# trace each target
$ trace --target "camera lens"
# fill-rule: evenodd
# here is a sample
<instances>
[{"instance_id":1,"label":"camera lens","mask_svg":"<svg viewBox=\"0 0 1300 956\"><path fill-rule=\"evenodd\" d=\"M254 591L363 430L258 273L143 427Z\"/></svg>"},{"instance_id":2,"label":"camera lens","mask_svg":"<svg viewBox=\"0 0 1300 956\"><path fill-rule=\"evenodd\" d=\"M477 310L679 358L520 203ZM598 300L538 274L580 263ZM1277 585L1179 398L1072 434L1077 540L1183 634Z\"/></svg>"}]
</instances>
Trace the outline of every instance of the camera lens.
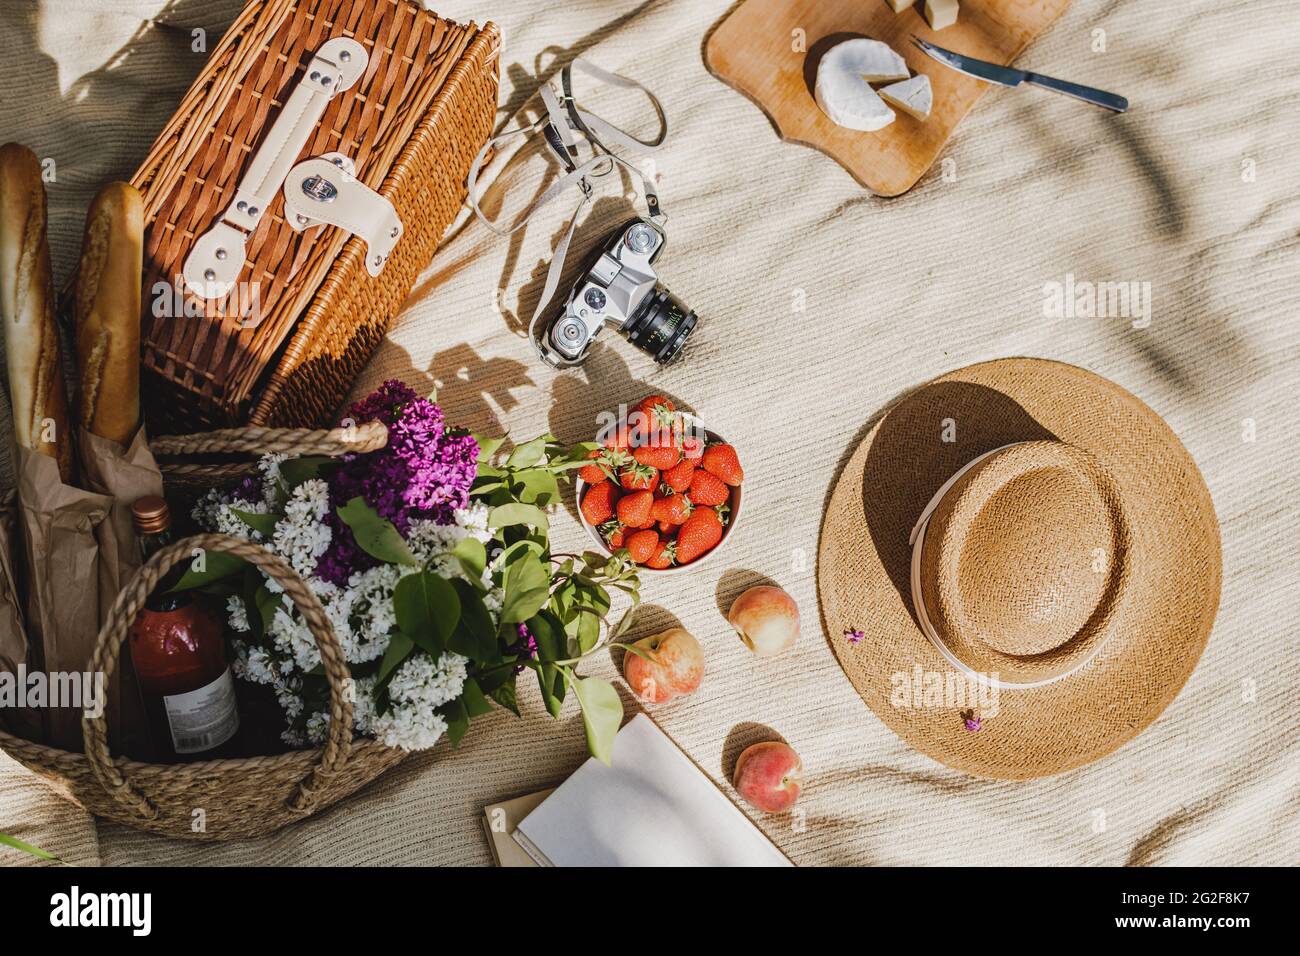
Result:
<instances>
[{"instance_id":1,"label":"camera lens","mask_svg":"<svg viewBox=\"0 0 1300 956\"><path fill-rule=\"evenodd\" d=\"M631 343L649 354L660 364L667 364L677 358L687 338L696 325L697 315L664 287L659 286L623 330Z\"/></svg>"}]
</instances>

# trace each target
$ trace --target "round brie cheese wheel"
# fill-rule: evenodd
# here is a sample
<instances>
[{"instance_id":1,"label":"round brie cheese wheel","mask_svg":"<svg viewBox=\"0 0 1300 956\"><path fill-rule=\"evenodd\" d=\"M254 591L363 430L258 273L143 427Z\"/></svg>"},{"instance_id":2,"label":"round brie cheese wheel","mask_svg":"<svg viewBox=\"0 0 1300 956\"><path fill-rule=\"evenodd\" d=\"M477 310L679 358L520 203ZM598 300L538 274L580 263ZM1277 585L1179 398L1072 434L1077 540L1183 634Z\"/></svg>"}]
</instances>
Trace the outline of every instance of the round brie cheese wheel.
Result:
<instances>
[{"instance_id":1,"label":"round brie cheese wheel","mask_svg":"<svg viewBox=\"0 0 1300 956\"><path fill-rule=\"evenodd\" d=\"M865 37L843 41L827 51L818 65L815 86L815 98L818 105L831 120L840 126L861 131L874 131L882 128L895 120L895 114L869 84L908 79L909 73L903 58L887 45Z\"/></svg>"}]
</instances>

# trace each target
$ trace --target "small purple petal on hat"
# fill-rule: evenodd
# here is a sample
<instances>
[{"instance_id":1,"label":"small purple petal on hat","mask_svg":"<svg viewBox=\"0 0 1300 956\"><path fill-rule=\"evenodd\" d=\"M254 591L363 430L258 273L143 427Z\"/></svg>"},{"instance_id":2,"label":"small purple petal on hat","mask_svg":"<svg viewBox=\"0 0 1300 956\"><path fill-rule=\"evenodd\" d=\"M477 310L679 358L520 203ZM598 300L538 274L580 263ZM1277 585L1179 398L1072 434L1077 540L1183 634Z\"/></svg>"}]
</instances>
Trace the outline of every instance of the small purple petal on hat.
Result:
<instances>
[{"instance_id":1,"label":"small purple petal on hat","mask_svg":"<svg viewBox=\"0 0 1300 956\"><path fill-rule=\"evenodd\" d=\"M965 719L964 724L966 729L971 732L978 732L981 728L982 722L982 718L976 716L976 717Z\"/></svg>"},{"instance_id":2,"label":"small purple petal on hat","mask_svg":"<svg viewBox=\"0 0 1300 956\"><path fill-rule=\"evenodd\" d=\"M850 644L855 645L859 643L865 639L865 634L861 629L852 628L844 630L844 634Z\"/></svg>"}]
</instances>

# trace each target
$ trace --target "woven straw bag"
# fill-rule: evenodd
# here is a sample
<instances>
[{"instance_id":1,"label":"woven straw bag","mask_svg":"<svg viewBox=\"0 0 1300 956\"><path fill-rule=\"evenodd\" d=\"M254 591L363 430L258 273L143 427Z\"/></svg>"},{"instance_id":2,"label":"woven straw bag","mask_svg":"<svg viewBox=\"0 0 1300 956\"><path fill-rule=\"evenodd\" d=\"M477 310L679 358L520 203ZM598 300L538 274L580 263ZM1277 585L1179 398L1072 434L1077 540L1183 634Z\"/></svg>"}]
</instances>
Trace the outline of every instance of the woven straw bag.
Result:
<instances>
[{"instance_id":1,"label":"woven straw bag","mask_svg":"<svg viewBox=\"0 0 1300 956\"><path fill-rule=\"evenodd\" d=\"M239 426L314 427L326 422L385 333L463 203L469 166L492 130L497 107L500 36L494 25L459 24L439 17L414 0L250 0L221 40L131 181L144 194L146 227L142 327L142 399L152 432L175 434ZM353 85L328 101L297 160L338 155L355 165L355 181L389 201L400 220L400 236L378 276L367 272L367 243L335 225L291 227L280 191L267 201L247 235L238 291L208 301L174 290L187 258L203 236L227 219L258 149L275 142L274 127L321 45L345 39L362 44L368 63ZM256 322L242 312L256 291Z\"/></svg>"},{"instance_id":2,"label":"woven straw bag","mask_svg":"<svg viewBox=\"0 0 1300 956\"><path fill-rule=\"evenodd\" d=\"M282 559L258 545L222 534L200 534L174 542L151 557L116 599L100 629L89 670L112 675L131 624L160 579L175 565L191 559L194 548L232 553L274 577L300 611L318 645L330 689L329 734L324 746L275 755L173 764L148 764L109 754L104 717L82 719L86 753L73 753L25 740L0 730L0 748L39 776L63 796L96 815L143 830L178 838L213 841L258 838L329 806L360 789L403 759L405 752L353 734L349 670L340 645L313 591ZM337 455L375 450L387 442L384 424L372 421L355 427L315 431L254 428L155 440L151 447L162 458L179 455L227 456L280 452L292 455ZM253 462L161 462L168 486L210 486L251 472Z\"/></svg>"}]
</instances>

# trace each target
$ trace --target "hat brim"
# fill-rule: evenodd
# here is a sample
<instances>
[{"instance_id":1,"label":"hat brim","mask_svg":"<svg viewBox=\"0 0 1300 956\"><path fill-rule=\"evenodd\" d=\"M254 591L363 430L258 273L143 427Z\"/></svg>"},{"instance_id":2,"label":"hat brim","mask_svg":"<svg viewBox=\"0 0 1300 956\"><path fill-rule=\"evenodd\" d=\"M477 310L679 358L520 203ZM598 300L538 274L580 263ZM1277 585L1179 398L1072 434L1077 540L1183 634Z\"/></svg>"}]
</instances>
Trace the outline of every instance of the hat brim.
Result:
<instances>
[{"instance_id":1,"label":"hat brim","mask_svg":"<svg viewBox=\"0 0 1300 956\"><path fill-rule=\"evenodd\" d=\"M983 778L1025 779L1052 775L1095 761L1123 745L1152 723L1177 695L1199 661L1217 612L1222 578L1219 530L1210 494L1193 460L1169 426L1137 397L1093 373L1056 361L1017 358L981 363L946 374L906 395L866 434L838 477L822 523L817 568L819 601L827 634L843 670L869 707L907 743L941 763ZM1060 440L1089 451L1104 464L1117 485L1132 525L1134 574L1116 617L1113 632L1097 656L1079 672L1047 686L998 691L994 716L982 712L980 698L961 700L962 681L918 627L911 604L909 532L926 503L954 472L980 454L1016 441ZM981 719L977 732L966 728L961 713L969 708ZM855 644L846 634L855 629L866 636Z\"/></svg>"}]
</instances>

